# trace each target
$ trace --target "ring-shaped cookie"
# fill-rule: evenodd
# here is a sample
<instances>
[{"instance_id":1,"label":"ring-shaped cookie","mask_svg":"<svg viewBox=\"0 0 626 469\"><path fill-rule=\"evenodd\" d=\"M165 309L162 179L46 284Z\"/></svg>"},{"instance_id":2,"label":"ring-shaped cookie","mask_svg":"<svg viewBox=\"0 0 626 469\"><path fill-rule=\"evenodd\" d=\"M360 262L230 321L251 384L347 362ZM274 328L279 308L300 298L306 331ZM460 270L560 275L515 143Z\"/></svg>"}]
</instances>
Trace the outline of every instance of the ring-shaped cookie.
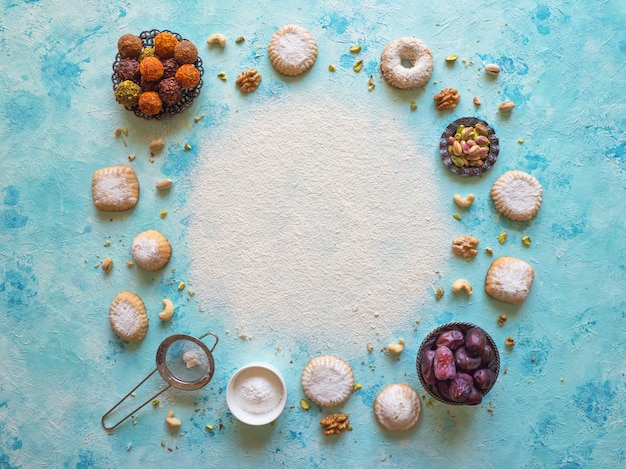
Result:
<instances>
[{"instance_id":1,"label":"ring-shaped cookie","mask_svg":"<svg viewBox=\"0 0 626 469\"><path fill-rule=\"evenodd\" d=\"M432 75L434 64L431 52L427 46L419 39L412 37L404 37L389 42L382 53L380 66L382 74L390 85L400 89L410 89L417 88L426 84ZM405 66L403 62L410 64L410 67Z\"/></svg>"}]
</instances>

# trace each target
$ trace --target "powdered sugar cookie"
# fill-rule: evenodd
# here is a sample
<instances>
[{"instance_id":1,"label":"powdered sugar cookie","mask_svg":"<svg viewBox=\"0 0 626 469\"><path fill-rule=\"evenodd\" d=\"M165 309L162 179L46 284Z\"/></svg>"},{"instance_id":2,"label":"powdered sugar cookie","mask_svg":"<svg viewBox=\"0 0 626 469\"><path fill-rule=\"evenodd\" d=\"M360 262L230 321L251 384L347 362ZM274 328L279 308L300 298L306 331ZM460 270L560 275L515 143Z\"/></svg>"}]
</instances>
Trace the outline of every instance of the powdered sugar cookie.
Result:
<instances>
[{"instance_id":1,"label":"powdered sugar cookie","mask_svg":"<svg viewBox=\"0 0 626 469\"><path fill-rule=\"evenodd\" d=\"M110 323L113 330L118 336L124 340L131 342L140 341L145 337L148 329L148 319L144 303L140 297L134 293L129 291L121 291L115 297L110 307Z\"/></svg>"},{"instance_id":2,"label":"powdered sugar cookie","mask_svg":"<svg viewBox=\"0 0 626 469\"><path fill-rule=\"evenodd\" d=\"M164 267L168 262L171 256L172 250L171 246L166 237L156 230L148 230L137 235L133 240L131 247L132 256L137 264L144 269L150 271L157 271Z\"/></svg>"},{"instance_id":3,"label":"powdered sugar cookie","mask_svg":"<svg viewBox=\"0 0 626 469\"><path fill-rule=\"evenodd\" d=\"M121 165L117 165L100 169L93 174L92 179L92 195L95 206L100 210L107 211L123 211L131 209L137 204L140 190L139 183L134 170L130 167Z\"/></svg>"},{"instance_id":4,"label":"powdered sugar cookie","mask_svg":"<svg viewBox=\"0 0 626 469\"><path fill-rule=\"evenodd\" d=\"M307 364L302 373L302 387L304 392L309 399L315 403L323 407L333 407L346 401L350 396L353 390L354 382L353 372L349 364L343 360L337 357L328 355L323 355L314 358Z\"/></svg>"},{"instance_id":5,"label":"powdered sugar cookie","mask_svg":"<svg viewBox=\"0 0 626 469\"><path fill-rule=\"evenodd\" d=\"M520 221L527 221L534 217L540 208L542 201L542 187L538 180L533 176L525 172L517 170L507 172L497 179L493 185L491 191L491 197L498 212L513 220Z\"/></svg>"},{"instance_id":6,"label":"powdered sugar cookie","mask_svg":"<svg viewBox=\"0 0 626 469\"><path fill-rule=\"evenodd\" d=\"M272 64L277 71L288 76L296 76L303 73L312 67L317 57L318 51L316 43L309 31L305 28L297 25L288 24L279 28L273 36L268 47L269 56Z\"/></svg>"},{"instance_id":7,"label":"powdered sugar cookie","mask_svg":"<svg viewBox=\"0 0 626 469\"><path fill-rule=\"evenodd\" d=\"M412 37L404 37L389 42L382 53L380 67L383 75L389 84L397 88L404 89L410 89L417 88L426 84L429 80L432 74L434 66L432 55L428 47L419 39ZM410 67L406 67L403 63L403 61L410 63Z\"/></svg>"},{"instance_id":8,"label":"powdered sugar cookie","mask_svg":"<svg viewBox=\"0 0 626 469\"><path fill-rule=\"evenodd\" d=\"M534 280L534 269L529 264L522 260L516 258L505 256L493 261L487 273L485 283L485 289L488 295L497 300L508 303L515 304L520 304L524 302L528 294Z\"/></svg>"},{"instance_id":9,"label":"powdered sugar cookie","mask_svg":"<svg viewBox=\"0 0 626 469\"><path fill-rule=\"evenodd\" d=\"M377 396L374 402L374 413L379 423L386 429L392 431L404 431L413 427L417 422L421 413L421 402L418 394L413 388L406 384L392 384L385 387Z\"/></svg>"}]
</instances>

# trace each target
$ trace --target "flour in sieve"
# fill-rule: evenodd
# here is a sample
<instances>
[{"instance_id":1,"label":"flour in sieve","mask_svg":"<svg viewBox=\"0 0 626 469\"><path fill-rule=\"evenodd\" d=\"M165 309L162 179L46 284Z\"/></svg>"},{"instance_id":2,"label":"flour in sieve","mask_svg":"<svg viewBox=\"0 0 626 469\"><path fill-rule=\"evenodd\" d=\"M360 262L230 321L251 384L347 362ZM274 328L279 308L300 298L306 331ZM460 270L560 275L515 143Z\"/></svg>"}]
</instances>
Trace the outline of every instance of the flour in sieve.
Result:
<instances>
[{"instance_id":1,"label":"flour in sieve","mask_svg":"<svg viewBox=\"0 0 626 469\"><path fill-rule=\"evenodd\" d=\"M202 141L199 168L193 176L193 188L187 208L189 212L190 270L197 293L223 309L225 325L274 343L291 337L296 343L325 344L334 347L350 342L363 344L375 334L387 335L414 322L417 303L432 294L431 287L447 255L449 234L445 232L441 218L447 211L433 176L433 158L423 155L415 145L417 128L407 128L398 124L395 117L356 103L345 104L318 98L266 102L224 120L209 140Z\"/></svg>"}]
</instances>

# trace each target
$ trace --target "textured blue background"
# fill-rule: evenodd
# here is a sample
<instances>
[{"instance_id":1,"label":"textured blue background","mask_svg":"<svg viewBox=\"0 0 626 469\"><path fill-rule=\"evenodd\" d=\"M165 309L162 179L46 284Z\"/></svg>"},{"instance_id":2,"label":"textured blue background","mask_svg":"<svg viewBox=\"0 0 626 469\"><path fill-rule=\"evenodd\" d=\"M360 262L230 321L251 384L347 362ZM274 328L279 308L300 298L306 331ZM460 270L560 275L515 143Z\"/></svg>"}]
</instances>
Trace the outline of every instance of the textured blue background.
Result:
<instances>
[{"instance_id":1,"label":"textured blue background","mask_svg":"<svg viewBox=\"0 0 626 469\"><path fill-rule=\"evenodd\" d=\"M626 398L624 212L626 157L625 118L626 4L619 0L570 2L441 2L431 8L402 1L258 2L246 5L188 1L83 2L2 0L0 27L0 227L0 467L64 467L201 466L328 467L333 463L349 467L452 467L462 462L466 467L626 467L625 433ZM497 166L481 180L460 180L438 165L434 174L447 194L474 192L481 198L461 220L462 229L489 241L497 252L524 258L536 268L536 281L527 303L517 308L490 301L479 287L469 303L450 296L417 307L419 327L399 329L412 343L397 361L378 352L350 362L362 387L345 405L355 431L331 439L322 436L319 426L322 409L301 410L299 376L308 359L321 351L305 342L300 349L281 350L262 340L242 341L225 331L228 312L211 308L211 300L177 292L176 285L186 277L190 254L184 250L187 220L182 214L190 186L183 184L165 198L147 189L131 215L97 214L90 199L91 174L100 167L127 162L127 154L137 153L133 166L145 181L192 178L202 140L210 137L223 116L276 97L307 100L319 88L336 100L372 100L372 109L383 107L397 113L399 125L415 126L414 141L436 161L438 136L449 120L474 113L497 128L502 148ZM479 408L454 408L426 401L420 423L408 433L390 434L377 425L370 410L377 392L390 382L407 382L423 394L412 365L419 342L435 325L452 320L471 320L487 328L500 346L505 369L488 399ZM137 119L113 101L109 73L119 35L153 28L175 30L196 43L205 62L205 88L190 111L165 123ZM111 436L99 426L105 410L152 368L157 344L173 332L201 333L210 329L220 334L214 380L200 392L172 393L165 401L183 421L180 434L171 434L162 422L166 407L148 408ZM287 381L289 396L286 412L273 425L257 428L240 424L228 413L223 393L230 374L253 356L277 365ZM424 92L396 92L379 79L379 54L390 39L413 34L430 45L437 68ZM183 304L175 322L164 326L152 317L150 334L140 345L125 346L109 331L108 306L116 292L126 287L140 294L154 313L165 294ZM536 175L544 186L544 204L535 221L516 224L498 217L487 196L493 180L508 169L522 169ZM279 77L271 68L265 49L274 30L286 23L300 23L311 30L321 50L317 64L302 80ZM124 267L132 235L157 225L176 246L171 269L155 275ZM452 258L441 270L481 282L490 260L481 255L472 265ZM442 115L432 108L432 95L443 86L458 87L463 97L458 109ZM233 87L236 73L254 65L265 77L256 94L244 97ZM167 134L167 153L152 162L146 155L146 142ZM364 71L355 78L349 45L363 44ZM206 37L216 31L231 39L225 51L206 47ZM489 80L478 68L493 61L503 69L498 80ZM95 266L107 254L117 259L113 272L105 277ZM518 104L508 118L497 113L497 104L507 98ZM129 128L128 149L112 134L117 127ZM510 352L502 346L508 334L518 343ZM373 73L377 88L367 94L366 78ZM330 82L326 66L331 62L340 67ZM443 58L458 53L460 60L450 68ZM231 79L225 85L214 75L224 69ZM483 104L476 112L470 98L480 94ZM507 245L498 246L496 236L507 230ZM504 328L495 324L500 313L510 316ZM169 212L166 225L157 215L164 206ZM531 247L521 245L524 234L532 237ZM233 39L242 34L247 42L237 47ZM202 112L207 117L196 125L192 117ZM413 99L420 105L415 113L408 108Z\"/></svg>"}]
</instances>

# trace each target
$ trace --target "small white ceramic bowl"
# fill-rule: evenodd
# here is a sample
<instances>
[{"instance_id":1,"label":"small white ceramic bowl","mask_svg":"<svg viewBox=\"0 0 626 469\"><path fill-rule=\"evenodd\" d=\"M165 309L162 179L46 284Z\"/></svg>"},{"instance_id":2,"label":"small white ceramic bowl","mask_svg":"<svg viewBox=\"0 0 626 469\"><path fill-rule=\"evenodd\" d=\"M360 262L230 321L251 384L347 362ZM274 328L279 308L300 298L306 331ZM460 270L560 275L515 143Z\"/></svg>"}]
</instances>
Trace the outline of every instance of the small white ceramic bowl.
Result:
<instances>
[{"instance_id":1,"label":"small white ceramic bowl","mask_svg":"<svg viewBox=\"0 0 626 469\"><path fill-rule=\"evenodd\" d=\"M226 391L226 399L229 410L241 422L251 425L264 425L272 422L281 414L286 404L287 396L287 391L285 383L278 370L269 364L261 363L251 363L235 372L229 381Z\"/></svg>"}]
</instances>

